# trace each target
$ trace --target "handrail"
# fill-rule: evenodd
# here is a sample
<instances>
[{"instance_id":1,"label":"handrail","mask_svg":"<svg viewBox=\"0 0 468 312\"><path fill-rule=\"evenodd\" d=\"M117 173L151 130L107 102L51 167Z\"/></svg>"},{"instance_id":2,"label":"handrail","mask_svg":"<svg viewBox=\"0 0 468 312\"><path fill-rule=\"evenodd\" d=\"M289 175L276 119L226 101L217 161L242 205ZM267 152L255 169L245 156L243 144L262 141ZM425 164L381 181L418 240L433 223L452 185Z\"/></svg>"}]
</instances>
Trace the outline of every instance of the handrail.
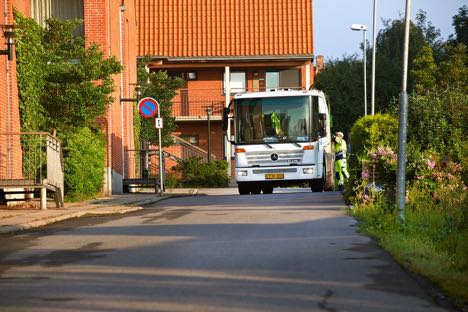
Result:
<instances>
[{"instance_id":1,"label":"handrail","mask_svg":"<svg viewBox=\"0 0 468 312\"><path fill-rule=\"evenodd\" d=\"M174 139L174 140L185 148L190 149L201 155L200 157L204 158L202 159L207 159L208 157L208 152L200 148L181 138L177 136L173 135L170 136ZM210 159L216 159L216 156L212 154Z\"/></svg>"},{"instance_id":2,"label":"handrail","mask_svg":"<svg viewBox=\"0 0 468 312\"><path fill-rule=\"evenodd\" d=\"M180 142L181 144L182 145L187 148L192 149L200 153L201 154L203 154L203 157L208 157L208 152L200 148L181 138L177 136L173 135L171 135L175 140L176 141ZM212 154L210 159L216 159L216 156Z\"/></svg>"},{"instance_id":3,"label":"handrail","mask_svg":"<svg viewBox=\"0 0 468 312\"><path fill-rule=\"evenodd\" d=\"M15 185L19 188L28 185L33 181L37 188L41 188L41 209L47 209L46 194L46 187L54 191L57 207L63 206L64 174L63 159L61 141L56 137L47 132L0 132L0 139L6 140L6 144L0 146L0 150L5 149L6 153L0 153L0 184L8 186Z\"/></svg>"}]
</instances>

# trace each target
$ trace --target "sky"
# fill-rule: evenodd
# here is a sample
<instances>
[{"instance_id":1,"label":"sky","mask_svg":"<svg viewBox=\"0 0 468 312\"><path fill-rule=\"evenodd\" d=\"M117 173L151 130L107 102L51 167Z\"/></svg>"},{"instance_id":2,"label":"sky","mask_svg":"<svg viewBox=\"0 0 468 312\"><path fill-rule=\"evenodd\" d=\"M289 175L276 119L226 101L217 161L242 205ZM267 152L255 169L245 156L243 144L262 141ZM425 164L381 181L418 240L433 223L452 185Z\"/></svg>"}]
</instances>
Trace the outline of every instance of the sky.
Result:
<instances>
[{"instance_id":1,"label":"sky","mask_svg":"<svg viewBox=\"0 0 468 312\"><path fill-rule=\"evenodd\" d=\"M362 24L367 25L368 29L366 36L369 43L372 43L373 0L313 0L314 12L314 51L315 55L324 55L325 61L355 54L362 57L362 49L360 48L363 39L361 31L351 31L351 24ZM445 40L449 35L454 33L454 29L452 25L452 17L458 13L458 9L464 5L468 5L468 0L411 0L411 18L414 22L417 11L422 10L426 12L427 20L432 22L435 27L440 29L442 38ZM400 17L404 17L405 11L406 0L377 0L376 29L376 35L380 29L384 28L382 20L395 19Z\"/></svg>"}]
</instances>

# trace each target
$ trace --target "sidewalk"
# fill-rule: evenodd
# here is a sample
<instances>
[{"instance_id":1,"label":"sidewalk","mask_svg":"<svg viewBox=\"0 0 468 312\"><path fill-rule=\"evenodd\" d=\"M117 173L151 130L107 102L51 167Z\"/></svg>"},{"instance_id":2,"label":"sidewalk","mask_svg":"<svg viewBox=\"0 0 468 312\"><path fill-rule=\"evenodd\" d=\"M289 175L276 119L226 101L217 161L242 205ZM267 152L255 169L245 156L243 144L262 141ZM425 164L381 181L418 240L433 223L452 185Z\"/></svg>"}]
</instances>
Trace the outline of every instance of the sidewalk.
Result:
<instances>
[{"instance_id":1,"label":"sidewalk","mask_svg":"<svg viewBox=\"0 0 468 312\"><path fill-rule=\"evenodd\" d=\"M70 203L65 203L64 208L55 208L55 204L49 203L49 207L47 210L33 209L16 209L12 208L4 209L0 209L0 234L12 233L24 230L45 226L45 225L68 219L92 215L107 215L122 214L142 210L144 205L148 205L175 196L193 196L198 194L198 189L176 189L172 190L168 190L162 197L158 194L154 193L134 193L118 195L114 195L110 197L102 198L80 202Z\"/></svg>"}]
</instances>

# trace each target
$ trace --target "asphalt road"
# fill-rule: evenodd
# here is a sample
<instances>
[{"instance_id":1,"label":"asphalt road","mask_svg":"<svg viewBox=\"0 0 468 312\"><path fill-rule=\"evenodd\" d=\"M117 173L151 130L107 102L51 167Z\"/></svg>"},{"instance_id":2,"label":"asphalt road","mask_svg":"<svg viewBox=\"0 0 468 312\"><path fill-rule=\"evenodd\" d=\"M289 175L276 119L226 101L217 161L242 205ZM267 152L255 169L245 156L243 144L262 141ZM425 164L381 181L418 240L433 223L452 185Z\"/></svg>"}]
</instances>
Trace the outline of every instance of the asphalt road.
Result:
<instances>
[{"instance_id":1,"label":"asphalt road","mask_svg":"<svg viewBox=\"0 0 468 312\"><path fill-rule=\"evenodd\" d=\"M217 195L174 198L160 202L140 212L118 217L87 218L64 222L36 231L0 238L0 311L81 311L214 311L218 312L237 311L416 311L432 312L449 310L437 305L420 285L370 239L357 233L355 220L345 214L343 201L339 193L312 193L306 189L289 192L284 190L270 195Z\"/></svg>"}]
</instances>

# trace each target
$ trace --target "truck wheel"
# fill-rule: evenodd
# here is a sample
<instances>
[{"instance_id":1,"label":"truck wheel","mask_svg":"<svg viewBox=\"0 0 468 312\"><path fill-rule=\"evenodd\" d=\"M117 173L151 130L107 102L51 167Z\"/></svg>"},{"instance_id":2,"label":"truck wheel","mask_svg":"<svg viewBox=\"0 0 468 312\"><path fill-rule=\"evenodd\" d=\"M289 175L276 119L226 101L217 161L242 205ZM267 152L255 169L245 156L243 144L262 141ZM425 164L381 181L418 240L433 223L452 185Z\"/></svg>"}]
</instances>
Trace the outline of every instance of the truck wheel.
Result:
<instances>
[{"instance_id":1,"label":"truck wheel","mask_svg":"<svg viewBox=\"0 0 468 312\"><path fill-rule=\"evenodd\" d=\"M238 183L238 190L240 195L248 195L250 192L249 188L247 187L249 186L244 183Z\"/></svg>"},{"instance_id":2,"label":"truck wheel","mask_svg":"<svg viewBox=\"0 0 468 312\"><path fill-rule=\"evenodd\" d=\"M250 189L251 194L260 194L262 190L260 186L258 186L252 185Z\"/></svg>"},{"instance_id":3,"label":"truck wheel","mask_svg":"<svg viewBox=\"0 0 468 312\"><path fill-rule=\"evenodd\" d=\"M310 184L312 192L323 192L325 188L326 180L325 182L326 168L324 164L322 172L322 178L318 179L311 180Z\"/></svg>"},{"instance_id":4,"label":"truck wheel","mask_svg":"<svg viewBox=\"0 0 468 312\"><path fill-rule=\"evenodd\" d=\"M261 188L263 189L262 190L263 194L272 194L273 192L273 188L274 190L273 186L265 186Z\"/></svg>"},{"instance_id":5,"label":"truck wheel","mask_svg":"<svg viewBox=\"0 0 468 312\"><path fill-rule=\"evenodd\" d=\"M312 180L310 184L312 192L323 192L324 188L324 182L323 178L321 179Z\"/></svg>"}]
</instances>

